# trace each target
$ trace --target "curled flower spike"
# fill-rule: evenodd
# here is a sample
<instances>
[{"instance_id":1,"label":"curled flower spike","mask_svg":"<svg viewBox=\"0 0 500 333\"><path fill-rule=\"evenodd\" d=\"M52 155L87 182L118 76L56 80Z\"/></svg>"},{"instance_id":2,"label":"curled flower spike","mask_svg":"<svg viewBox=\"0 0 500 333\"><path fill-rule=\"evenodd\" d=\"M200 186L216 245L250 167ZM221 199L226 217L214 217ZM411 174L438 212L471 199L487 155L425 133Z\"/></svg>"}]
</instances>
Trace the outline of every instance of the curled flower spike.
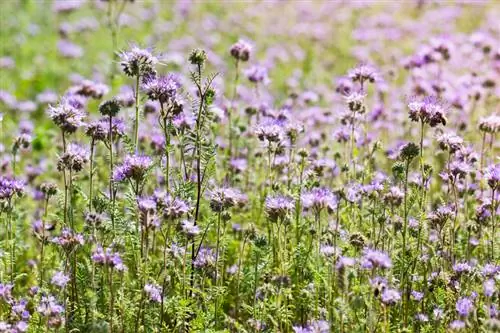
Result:
<instances>
[{"instance_id":1,"label":"curled flower spike","mask_svg":"<svg viewBox=\"0 0 500 333\"><path fill-rule=\"evenodd\" d=\"M249 43L243 40L239 40L239 41L231 46L230 51L231 56L235 58L237 60L245 62L249 60L251 55L252 47Z\"/></svg>"},{"instance_id":2,"label":"curled flower spike","mask_svg":"<svg viewBox=\"0 0 500 333\"><path fill-rule=\"evenodd\" d=\"M431 127L435 127L440 124L446 125L447 121L445 114L447 107L445 103L441 100L434 96L428 96L421 100L414 99L408 104L409 112L409 116L411 120L416 122L420 121L431 126Z\"/></svg>"},{"instance_id":3,"label":"curled flower spike","mask_svg":"<svg viewBox=\"0 0 500 333\"><path fill-rule=\"evenodd\" d=\"M114 170L113 174L113 178L116 182L120 182L129 179L137 181L142 181L150 167L154 164L151 158L147 156L135 155L127 155L125 159L124 163L120 165Z\"/></svg>"},{"instance_id":4,"label":"curled flower spike","mask_svg":"<svg viewBox=\"0 0 500 333\"><path fill-rule=\"evenodd\" d=\"M67 133L73 133L80 127L84 125L83 118L84 120L85 115L83 111L75 105L76 100L64 99L56 106L50 106L48 112L49 116L56 125L62 130Z\"/></svg>"},{"instance_id":5,"label":"curled flower spike","mask_svg":"<svg viewBox=\"0 0 500 333\"><path fill-rule=\"evenodd\" d=\"M71 170L75 172L81 171L84 167L84 165L88 162L90 153L87 150L87 149L80 145L75 143L70 143L67 148L65 153L60 157L56 168L60 171L67 170Z\"/></svg>"},{"instance_id":6,"label":"curled flower spike","mask_svg":"<svg viewBox=\"0 0 500 333\"><path fill-rule=\"evenodd\" d=\"M221 212L230 208L234 206L241 206L245 204L248 198L238 190L231 188L219 188L211 191L209 195L210 199L210 205L211 209L215 212Z\"/></svg>"},{"instance_id":7,"label":"curled flower spike","mask_svg":"<svg viewBox=\"0 0 500 333\"><path fill-rule=\"evenodd\" d=\"M271 221L275 222L286 217L295 207L295 203L292 198L285 196L277 195L275 196L267 196L265 203L265 209Z\"/></svg>"},{"instance_id":8,"label":"curled flower spike","mask_svg":"<svg viewBox=\"0 0 500 333\"><path fill-rule=\"evenodd\" d=\"M158 62L158 60L150 51L146 49L142 49L134 45L129 51L125 51L120 54L120 63L122 67L123 71L127 76L134 77L143 77L149 75L155 75L156 71L154 67Z\"/></svg>"},{"instance_id":9,"label":"curled flower spike","mask_svg":"<svg viewBox=\"0 0 500 333\"><path fill-rule=\"evenodd\" d=\"M165 76L159 76L147 79L143 85L143 89L151 100L156 100L163 104L174 100L176 96L177 91L180 87L180 84L176 75L172 74L169 74Z\"/></svg>"}]
</instances>

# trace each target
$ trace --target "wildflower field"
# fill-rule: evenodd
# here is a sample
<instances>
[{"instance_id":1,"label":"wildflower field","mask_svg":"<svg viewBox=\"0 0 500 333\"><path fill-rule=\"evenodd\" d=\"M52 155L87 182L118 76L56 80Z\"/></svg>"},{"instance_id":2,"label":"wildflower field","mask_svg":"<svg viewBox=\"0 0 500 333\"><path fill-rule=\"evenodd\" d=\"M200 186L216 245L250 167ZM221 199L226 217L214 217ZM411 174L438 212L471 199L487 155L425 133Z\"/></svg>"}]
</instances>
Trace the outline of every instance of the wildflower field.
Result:
<instances>
[{"instance_id":1,"label":"wildflower field","mask_svg":"<svg viewBox=\"0 0 500 333\"><path fill-rule=\"evenodd\" d=\"M4 0L0 4L0 332L293 332L297 333L356 332L500 332L500 11L500 1L275 1Z\"/></svg>"}]
</instances>

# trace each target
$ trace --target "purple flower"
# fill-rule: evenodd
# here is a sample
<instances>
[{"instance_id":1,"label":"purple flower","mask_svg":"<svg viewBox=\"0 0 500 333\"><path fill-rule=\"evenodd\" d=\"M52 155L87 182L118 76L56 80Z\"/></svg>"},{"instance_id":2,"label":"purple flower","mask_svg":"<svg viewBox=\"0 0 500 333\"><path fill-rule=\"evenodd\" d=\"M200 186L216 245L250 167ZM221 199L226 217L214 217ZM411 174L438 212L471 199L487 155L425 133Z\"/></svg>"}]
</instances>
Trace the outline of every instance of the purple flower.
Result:
<instances>
[{"instance_id":1,"label":"purple flower","mask_svg":"<svg viewBox=\"0 0 500 333\"><path fill-rule=\"evenodd\" d=\"M201 231L199 227L195 225L194 224L193 222L188 220L185 220L181 222L181 228L184 233L189 237L191 238L199 234Z\"/></svg>"},{"instance_id":2,"label":"purple flower","mask_svg":"<svg viewBox=\"0 0 500 333\"><path fill-rule=\"evenodd\" d=\"M231 56L235 58L236 60L245 62L249 60L251 53L252 48L250 44L247 42L243 40L239 40L239 41L231 46L230 51Z\"/></svg>"},{"instance_id":3,"label":"purple flower","mask_svg":"<svg viewBox=\"0 0 500 333\"><path fill-rule=\"evenodd\" d=\"M377 268L388 269L392 267L392 263L390 257L385 253L381 251L369 249L364 249L364 255L362 259L362 266L368 269Z\"/></svg>"},{"instance_id":4,"label":"purple flower","mask_svg":"<svg viewBox=\"0 0 500 333\"><path fill-rule=\"evenodd\" d=\"M202 247L197 255L194 263L195 267L200 268L214 267L215 265L215 253L213 249Z\"/></svg>"},{"instance_id":5,"label":"purple flower","mask_svg":"<svg viewBox=\"0 0 500 333\"><path fill-rule=\"evenodd\" d=\"M483 284L483 288L484 294L486 297L492 297L494 294L496 290L495 284L495 280L491 279L487 279Z\"/></svg>"},{"instance_id":6,"label":"purple flower","mask_svg":"<svg viewBox=\"0 0 500 333\"><path fill-rule=\"evenodd\" d=\"M0 177L0 201L6 200L7 201L11 199L15 196L22 196L25 192L24 188L25 186L23 182L18 180L1 176Z\"/></svg>"},{"instance_id":7,"label":"purple flower","mask_svg":"<svg viewBox=\"0 0 500 333\"><path fill-rule=\"evenodd\" d=\"M266 68L261 66L253 66L246 70L245 69L245 74L250 82L255 83L260 83L267 84L269 83L268 72Z\"/></svg>"},{"instance_id":8,"label":"purple flower","mask_svg":"<svg viewBox=\"0 0 500 333\"><path fill-rule=\"evenodd\" d=\"M64 228L59 236L52 238L52 242L59 245L68 250L72 249L77 246L85 244L84 243L84 239L82 234L76 233L70 229L68 228Z\"/></svg>"},{"instance_id":9,"label":"purple flower","mask_svg":"<svg viewBox=\"0 0 500 333\"><path fill-rule=\"evenodd\" d=\"M245 171L247 167L247 160L245 159L239 158L241 159L232 159L229 166L232 171L237 174L241 173Z\"/></svg>"},{"instance_id":10,"label":"purple flower","mask_svg":"<svg viewBox=\"0 0 500 333\"><path fill-rule=\"evenodd\" d=\"M191 209L189 204L183 200L178 198L174 198L162 192L155 192L155 200L159 211L163 212L163 217L168 220L173 220L179 218L185 214L187 214Z\"/></svg>"},{"instance_id":11,"label":"purple flower","mask_svg":"<svg viewBox=\"0 0 500 333\"><path fill-rule=\"evenodd\" d=\"M0 283L0 299L2 299L6 302L10 302L12 298L12 290L14 286L13 284L6 284Z\"/></svg>"},{"instance_id":12,"label":"purple flower","mask_svg":"<svg viewBox=\"0 0 500 333\"><path fill-rule=\"evenodd\" d=\"M64 315L64 307L59 304L56 300L54 296L51 295L47 296L42 296L40 302L36 308L36 311L42 316L47 318L49 327L57 328L63 325L65 320Z\"/></svg>"},{"instance_id":13,"label":"purple flower","mask_svg":"<svg viewBox=\"0 0 500 333\"><path fill-rule=\"evenodd\" d=\"M151 301L155 302L160 303L162 299L162 290L161 286L154 284L146 284L144 287L144 291L148 296Z\"/></svg>"},{"instance_id":14,"label":"purple flower","mask_svg":"<svg viewBox=\"0 0 500 333\"><path fill-rule=\"evenodd\" d=\"M84 112L73 104L70 99L64 98L56 107L50 106L48 112L49 116L56 125L62 130L67 133L71 133L75 132L78 128L84 125L83 120L85 116Z\"/></svg>"},{"instance_id":15,"label":"purple flower","mask_svg":"<svg viewBox=\"0 0 500 333\"><path fill-rule=\"evenodd\" d=\"M466 326L464 322L460 320L455 320L451 322L449 326L449 329L453 331L458 331L464 329Z\"/></svg>"},{"instance_id":16,"label":"purple flower","mask_svg":"<svg viewBox=\"0 0 500 333\"><path fill-rule=\"evenodd\" d=\"M88 80L83 80L76 85L71 87L68 92L68 93L72 94L81 95L86 97L90 97L96 99L100 99L109 92L109 87L102 83L95 82Z\"/></svg>"},{"instance_id":17,"label":"purple flower","mask_svg":"<svg viewBox=\"0 0 500 333\"><path fill-rule=\"evenodd\" d=\"M305 209L311 209L318 213L323 209L326 209L330 212L335 210L338 202L337 198L329 189L325 188L314 188L309 191L302 194L302 204Z\"/></svg>"},{"instance_id":18,"label":"purple flower","mask_svg":"<svg viewBox=\"0 0 500 333\"><path fill-rule=\"evenodd\" d=\"M210 192L209 196L211 209L215 212L221 212L225 210L234 206L239 206L243 205L247 201L247 197L238 190L231 188L219 188Z\"/></svg>"},{"instance_id":19,"label":"purple flower","mask_svg":"<svg viewBox=\"0 0 500 333\"><path fill-rule=\"evenodd\" d=\"M143 180L149 168L154 164L150 157L146 156L138 155L127 155L124 160L123 164L116 167L113 173L113 178L116 182L120 182L129 179L134 180L138 182Z\"/></svg>"},{"instance_id":20,"label":"purple flower","mask_svg":"<svg viewBox=\"0 0 500 333\"><path fill-rule=\"evenodd\" d=\"M103 249L102 246L98 246L96 250L93 251L91 258L95 263L103 265L107 265L119 271L124 271L128 269L123 263L121 256L118 252L114 252L112 248L106 248L106 250Z\"/></svg>"},{"instance_id":21,"label":"purple flower","mask_svg":"<svg viewBox=\"0 0 500 333\"><path fill-rule=\"evenodd\" d=\"M79 58L83 56L84 52L82 47L68 40L62 39L58 41L57 46L58 50L61 55L62 56L66 58Z\"/></svg>"},{"instance_id":22,"label":"purple flower","mask_svg":"<svg viewBox=\"0 0 500 333\"><path fill-rule=\"evenodd\" d=\"M137 201L139 210L143 213L154 213L156 210L157 205L155 200L153 198L145 197L141 197L143 198L138 198Z\"/></svg>"},{"instance_id":23,"label":"purple flower","mask_svg":"<svg viewBox=\"0 0 500 333\"><path fill-rule=\"evenodd\" d=\"M472 271L472 267L466 262L460 262L453 265L453 269L456 273L461 274L465 273L469 273Z\"/></svg>"},{"instance_id":24,"label":"purple flower","mask_svg":"<svg viewBox=\"0 0 500 333\"><path fill-rule=\"evenodd\" d=\"M57 164L57 169L60 171L67 170L71 170L75 172L79 172L83 169L85 164L88 162L90 154L87 149L80 145L75 143L70 143L67 148L65 153L62 155L60 157Z\"/></svg>"},{"instance_id":25,"label":"purple flower","mask_svg":"<svg viewBox=\"0 0 500 333\"><path fill-rule=\"evenodd\" d=\"M382 293L381 298L382 302L386 305L394 305L398 303L401 299L401 295L400 292L394 289L385 289Z\"/></svg>"},{"instance_id":26,"label":"purple flower","mask_svg":"<svg viewBox=\"0 0 500 333\"><path fill-rule=\"evenodd\" d=\"M151 100L156 100L163 104L172 101L176 96L178 88L180 88L180 84L177 77L173 74L167 74L169 75L154 77L149 79L143 84L143 88L145 92Z\"/></svg>"},{"instance_id":27,"label":"purple flower","mask_svg":"<svg viewBox=\"0 0 500 333\"><path fill-rule=\"evenodd\" d=\"M178 114L173 117L172 123L175 127L177 129L181 131L184 130L189 129L193 127L195 123L195 119L191 113L185 111Z\"/></svg>"},{"instance_id":28,"label":"purple flower","mask_svg":"<svg viewBox=\"0 0 500 333\"><path fill-rule=\"evenodd\" d=\"M69 276L65 275L63 272L59 271L55 273L52 278L51 281L52 284L59 287L64 288L66 285L70 280Z\"/></svg>"},{"instance_id":29,"label":"purple flower","mask_svg":"<svg viewBox=\"0 0 500 333\"><path fill-rule=\"evenodd\" d=\"M327 321L321 320L314 320L310 322L309 322L307 326L294 326L292 327L295 333L326 333L330 332L330 325Z\"/></svg>"},{"instance_id":30,"label":"purple flower","mask_svg":"<svg viewBox=\"0 0 500 333\"><path fill-rule=\"evenodd\" d=\"M269 142L280 142L284 140L285 134L285 130L282 122L275 120L266 120L257 125L255 129L255 133L261 142L262 141L266 140Z\"/></svg>"},{"instance_id":31,"label":"purple flower","mask_svg":"<svg viewBox=\"0 0 500 333\"><path fill-rule=\"evenodd\" d=\"M362 84L366 81L373 83L375 82L378 76L378 74L374 67L364 64L360 64L354 68L349 71L348 76L353 82L359 82Z\"/></svg>"},{"instance_id":32,"label":"purple flower","mask_svg":"<svg viewBox=\"0 0 500 333\"><path fill-rule=\"evenodd\" d=\"M446 108L445 104L434 96L429 96L421 100L413 99L408 105L409 110L410 110L409 114L411 121L420 121L434 127L440 124L446 125L447 121L445 117Z\"/></svg>"},{"instance_id":33,"label":"purple flower","mask_svg":"<svg viewBox=\"0 0 500 333\"><path fill-rule=\"evenodd\" d=\"M461 317L468 317L470 313L473 309L473 304L472 300L466 297L463 297L458 300L456 304L456 310Z\"/></svg>"},{"instance_id":34,"label":"purple flower","mask_svg":"<svg viewBox=\"0 0 500 333\"><path fill-rule=\"evenodd\" d=\"M150 51L145 49L141 49L137 46L133 46L129 51L125 51L120 54L120 63L125 74L128 76L134 77L151 75L156 73L154 67L158 61L158 60Z\"/></svg>"},{"instance_id":35,"label":"purple flower","mask_svg":"<svg viewBox=\"0 0 500 333\"><path fill-rule=\"evenodd\" d=\"M268 196L265 201L265 210L269 217L272 222L275 222L286 217L295 207L295 203L293 199L289 197L280 195L276 195L274 196Z\"/></svg>"},{"instance_id":36,"label":"purple flower","mask_svg":"<svg viewBox=\"0 0 500 333\"><path fill-rule=\"evenodd\" d=\"M356 264L356 260L353 258L348 257L340 256L337 261L336 266L335 266L337 270L341 270L345 268L346 267L351 267L355 265Z\"/></svg>"},{"instance_id":37,"label":"purple flower","mask_svg":"<svg viewBox=\"0 0 500 333\"><path fill-rule=\"evenodd\" d=\"M421 301L423 299L424 295L424 293L413 290L412 292L411 290L411 297L416 301Z\"/></svg>"},{"instance_id":38,"label":"purple flower","mask_svg":"<svg viewBox=\"0 0 500 333\"><path fill-rule=\"evenodd\" d=\"M444 133L438 136L437 140L441 149L450 151L450 153L454 153L459 150L460 150L464 147L462 138L454 133L450 132L446 133Z\"/></svg>"},{"instance_id":39,"label":"purple flower","mask_svg":"<svg viewBox=\"0 0 500 333\"><path fill-rule=\"evenodd\" d=\"M497 164L493 165L487 166L484 176L490 188L494 191L500 188L500 164Z\"/></svg>"},{"instance_id":40,"label":"purple flower","mask_svg":"<svg viewBox=\"0 0 500 333\"><path fill-rule=\"evenodd\" d=\"M479 122L479 129L484 132L491 133L496 133L500 131L500 116L494 115L489 116L484 118L481 118Z\"/></svg>"}]
</instances>

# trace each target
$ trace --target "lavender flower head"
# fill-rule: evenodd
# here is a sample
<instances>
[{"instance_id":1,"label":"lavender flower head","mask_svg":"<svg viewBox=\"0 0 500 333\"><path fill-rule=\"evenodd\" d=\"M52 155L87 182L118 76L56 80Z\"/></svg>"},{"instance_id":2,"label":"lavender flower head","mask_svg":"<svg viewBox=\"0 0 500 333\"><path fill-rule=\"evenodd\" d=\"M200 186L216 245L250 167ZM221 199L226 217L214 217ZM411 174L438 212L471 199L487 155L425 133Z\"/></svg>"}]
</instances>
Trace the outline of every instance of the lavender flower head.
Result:
<instances>
[{"instance_id":1,"label":"lavender flower head","mask_svg":"<svg viewBox=\"0 0 500 333\"><path fill-rule=\"evenodd\" d=\"M116 182L120 182L129 179L139 182L143 180L147 172L153 164L153 162L151 158L147 156L137 155L127 155L123 163L116 168L113 173L113 178Z\"/></svg>"},{"instance_id":2,"label":"lavender flower head","mask_svg":"<svg viewBox=\"0 0 500 333\"><path fill-rule=\"evenodd\" d=\"M144 287L144 291L152 302L160 303L162 299L162 287L158 285L154 284L146 284Z\"/></svg>"},{"instance_id":3,"label":"lavender flower head","mask_svg":"<svg viewBox=\"0 0 500 333\"><path fill-rule=\"evenodd\" d=\"M230 188L219 188L210 192L209 196L210 200L210 205L211 209L215 212L221 212L230 208L234 206L240 206L244 204L247 200L246 196L236 189Z\"/></svg>"},{"instance_id":4,"label":"lavender flower head","mask_svg":"<svg viewBox=\"0 0 500 333\"><path fill-rule=\"evenodd\" d=\"M22 181L6 177L0 176L0 201L4 201L3 200L7 201L11 199L15 196L22 196L24 193L25 184Z\"/></svg>"},{"instance_id":5,"label":"lavender flower head","mask_svg":"<svg viewBox=\"0 0 500 333\"><path fill-rule=\"evenodd\" d=\"M56 106L50 106L48 112L49 116L56 125L63 131L67 133L73 133L80 127L84 125L83 120L85 116L84 112L79 108L75 107L69 99L64 99Z\"/></svg>"},{"instance_id":6,"label":"lavender flower head","mask_svg":"<svg viewBox=\"0 0 500 333\"><path fill-rule=\"evenodd\" d=\"M446 111L446 107L443 101L440 100L434 96L428 96L421 100L414 99L408 104L410 120L418 122L419 121L434 127L440 124L446 125L447 121L445 115Z\"/></svg>"},{"instance_id":7,"label":"lavender flower head","mask_svg":"<svg viewBox=\"0 0 500 333\"><path fill-rule=\"evenodd\" d=\"M455 307L457 312L461 317L465 318L469 316L474 307L471 299L467 297L463 297L458 300Z\"/></svg>"},{"instance_id":8,"label":"lavender flower head","mask_svg":"<svg viewBox=\"0 0 500 333\"><path fill-rule=\"evenodd\" d=\"M374 67L364 64L360 64L354 68L349 71L348 75L350 79L354 82L359 82L362 84L366 81L373 83L376 81L378 74Z\"/></svg>"},{"instance_id":9,"label":"lavender flower head","mask_svg":"<svg viewBox=\"0 0 500 333\"><path fill-rule=\"evenodd\" d=\"M231 46L230 51L231 56L235 58L237 61L241 61L245 62L249 60L251 54L252 48L252 46L247 42L243 40L239 40L239 41Z\"/></svg>"},{"instance_id":10,"label":"lavender flower head","mask_svg":"<svg viewBox=\"0 0 500 333\"><path fill-rule=\"evenodd\" d=\"M76 172L78 172L82 170L89 159L89 153L86 148L78 144L74 143L70 143L67 148L65 153L62 155L60 157L57 164L57 169L60 171L66 170L70 170Z\"/></svg>"},{"instance_id":11,"label":"lavender flower head","mask_svg":"<svg viewBox=\"0 0 500 333\"><path fill-rule=\"evenodd\" d=\"M330 325L327 321L321 320L315 320L310 322L305 326L293 326L292 328L295 333L329 333L330 331Z\"/></svg>"},{"instance_id":12,"label":"lavender flower head","mask_svg":"<svg viewBox=\"0 0 500 333\"><path fill-rule=\"evenodd\" d=\"M385 253L381 251L369 249L364 249L364 255L362 259L362 266L369 269L376 268L388 269L392 267L392 263L390 257Z\"/></svg>"},{"instance_id":13,"label":"lavender flower head","mask_svg":"<svg viewBox=\"0 0 500 333\"><path fill-rule=\"evenodd\" d=\"M176 96L178 88L180 88L180 84L177 77L173 74L169 74L165 76L159 76L148 79L143 85L143 89L151 100L156 100L163 104L173 100Z\"/></svg>"},{"instance_id":14,"label":"lavender flower head","mask_svg":"<svg viewBox=\"0 0 500 333\"><path fill-rule=\"evenodd\" d=\"M35 310L42 316L47 318L49 327L57 328L63 325L65 320L64 315L64 307L59 304L56 300L54 296L51 295L47 296L42 296L41 300Z\"/></svg>"},{"instance_id":15,"label":"lavender flower head","mask_svg":"<svg viewBox=\"0 0 500 333\"><path fill-rule=\"evenodd\" d=\"M259 83L267 84L269 83L268 72L267 68L260 66L253 66L246 70L245 69L245 74L249 81L256 84Z\"/></svg>"},{"instance_id":16,"label":"lavender flower head","mask_svg":"<svg viewBox=\"0 0 500 333\"><path fill-rule=\"evenodd\" d=\"M265 210L269 217L272 222L275 222L286 217L295 207L295 203L293 199L289 197L280 195L274 196L268 196L265 201Z\"/></svg>"},{"instance_id":17,"label":"lavender flower head","mask_svg":"<svg viewBox=\"0 0 500 333\"><path fill-rule=\"evenodd\" d=\"M190 211L192 207L185 201L179 198L175 198L161 191L155 191L154 197L157 207L158 211L162 212L164 218L168 220L173 220L179 218Z\"/></svg>"},{"instance_id":18,"label":"lavender flower head","mask_svg":"<svg viewBox=\"0 0 500 333\"><path fill-rule=\"evenodd\" d=\"M381 301L386 305L393 305L398 304L401 299L401 293L398 291L394 289L386 289L382 292L381 297Z\"/></svg>"},{"instance_id":19,"label":"lavender flower head","mask_svg":"<svg viewBox=\"0 0 500 333\"><path fill-rule=\"evenodd\" d=\"M120 63L122 67L123 71L127 76L134 77L142 77L156 73L154 66L158 63L158 59L148 50L140 48L136 46L132 46L132 47L129 51L125 51L120 54Z\"/></svg>"},{"instance_id":20,"label":"lavender flower head","mask_svg":"<svg viewBox=\"0 0 500 333\"><path fill-rule=\"evenodd\" d=\"M69 276L65 275L63 272L57 271L53 276L51 280L51 283L55 286L62 288L64 288L66 285L70 280Z\"/></svg>"},{"instance_id":21,"label":"lavender flower head","mask_svg":"<svg viewBox=\"0 0 500 333\"><path fill-rule=\"evenodd\" d=\"M484 176L487 182L489 187L494 191L495 191L500 188L500 164L495 164L487 167Z\"/></svg>"},{"instance_id":22,"label":"lavender flower head","mask_svg":"<svg viewBox=\"0 0 500 333\"><path fill-rule=\"evenodd\" d=\"M108 266L118 271L124 271L128 268L124 265L120 253L116 252L111 248L106 248L106 251L99 245L96 250L92 254L91 258L95 263Z\"/></svg>"},{"instance_id":23,"label":"lavender flower head","mask_svg":"<svg viewBox=\"0 0 500 333\"><path fill-rule=\"evenodd\" d=\"M309 191L302 194L302 204L305 210L311 209L317 213L324 209L326 209L330 212L335 210L337 206L338 200L336 196L327 188L314 188Z\"/></svg>"}]
</instances>

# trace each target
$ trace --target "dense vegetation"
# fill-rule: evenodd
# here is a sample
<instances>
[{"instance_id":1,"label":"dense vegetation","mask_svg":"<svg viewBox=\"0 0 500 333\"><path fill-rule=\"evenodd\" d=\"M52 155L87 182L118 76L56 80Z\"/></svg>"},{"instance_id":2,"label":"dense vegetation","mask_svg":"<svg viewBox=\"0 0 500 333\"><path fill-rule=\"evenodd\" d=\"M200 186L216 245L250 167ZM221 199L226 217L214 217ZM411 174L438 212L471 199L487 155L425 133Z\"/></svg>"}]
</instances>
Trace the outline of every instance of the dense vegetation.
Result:
<instances>
[{"instance_id":1,"label":"dense vegetation","mask_svg":"<svg viewBox=\"0 0 500 333\"><path fill-rule=\"evenodd\" d=\"M500 129L500 7L497 2L397 2L299 1L223 2L97 0L9 1L0 3L0 332L449 332L500 332L500 239L499 235L500 169L498 133Z\"/></svg>"}]
</instances>

